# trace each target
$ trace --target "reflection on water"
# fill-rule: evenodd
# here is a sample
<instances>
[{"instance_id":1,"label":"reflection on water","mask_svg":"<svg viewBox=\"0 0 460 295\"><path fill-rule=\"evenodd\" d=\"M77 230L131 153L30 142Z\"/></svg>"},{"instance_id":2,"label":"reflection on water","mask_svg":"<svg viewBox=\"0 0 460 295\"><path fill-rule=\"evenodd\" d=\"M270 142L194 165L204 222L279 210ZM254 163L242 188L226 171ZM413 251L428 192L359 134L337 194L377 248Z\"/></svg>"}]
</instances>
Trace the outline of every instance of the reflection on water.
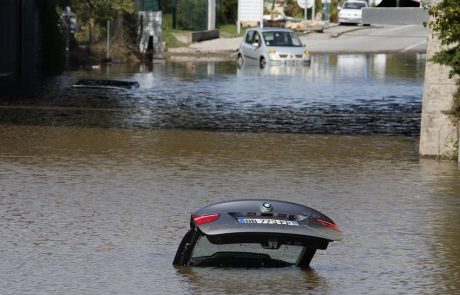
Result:
<instances>
[{"instance_id":1,"label":"reflection on water","mask_svg":"<svg viewBox=\"0 0 460 295\"><path fill-rule=\"evenodd\" d=\"M46 81L35 88L26 89L21 93L1 94L0 124L22 124L45 125L155 129L193 129L206 130L357 134L418 135L419 131L423 76L425 59L424 55L372 55L314 55L311 67L269 67L263 71L256 67L245 66L237 70L235 63L190 63L178 64L172 63L145 65L113 65L99 70L70 72ZM70 86L80 78L89 78L136 80L141 84L140 89L129 91L86 89L75 89Z\"/></svg>"},{"instance_id":2,"label":"reflection on water","mask_svg":"<svg viewBox=\"0 0 460 295\"><path fill-rule=\"evenodd\" d=\"M395 137L184 131L37 126L16 126L0 124L0 188L0 289L9 294L224 294L228 293L247 294L287 293L292 294L373 294L377 293L404 294L457 294L460 288L460 249L458 229L460 225L460 171L456 164L433 161L418 161L416 137ZM303 272L295 268L277 269L225 269L175 268L171 265L177 245L187 230L190 212L209 203L246 197L272 198L302 203L317 209L332 217L342 228L345 237L344 241L331 243L326 251L318 251L312 262L312 271Z\"/></svg>"},{"instance_id":3,"label":"reflection on water","mask_svg":"<svg viewBox=\"0 0 460 295\"><path fill-rule=\"evenodd\" d=\"M305 294L311 292L315 292L315 294L326 294L333 290L329 284L327 278L318 273L314 270L309 271L305 271L298 269L261 269L226 269L224 277L222 272L211 268L186 268L178 270L177 275L181 277L193 291L194 294L215 294L217 293L236 294Z\"/></svg>"}]
</instances>

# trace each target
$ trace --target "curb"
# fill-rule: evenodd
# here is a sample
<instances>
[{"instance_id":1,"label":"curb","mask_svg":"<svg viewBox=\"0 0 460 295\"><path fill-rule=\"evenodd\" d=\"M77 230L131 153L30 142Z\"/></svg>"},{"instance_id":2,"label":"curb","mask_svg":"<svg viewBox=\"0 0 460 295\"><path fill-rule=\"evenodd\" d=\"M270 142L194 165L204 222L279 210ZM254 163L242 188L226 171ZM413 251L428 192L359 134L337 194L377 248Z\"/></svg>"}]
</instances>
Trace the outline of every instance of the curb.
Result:
<instances>
[{"instance_id":1,"label":"curb","mask_svg":"<svg viewBox=\"0 0 460 295\"><path fill-rule=\"evenodd\" d=\"M348 33L360 30L375 28L383 28L383 26L361 26L353 29L348 30L343 32L336 33L331 35L331 38L337 38L346 33Z\"/></svg>"}]
</instances>

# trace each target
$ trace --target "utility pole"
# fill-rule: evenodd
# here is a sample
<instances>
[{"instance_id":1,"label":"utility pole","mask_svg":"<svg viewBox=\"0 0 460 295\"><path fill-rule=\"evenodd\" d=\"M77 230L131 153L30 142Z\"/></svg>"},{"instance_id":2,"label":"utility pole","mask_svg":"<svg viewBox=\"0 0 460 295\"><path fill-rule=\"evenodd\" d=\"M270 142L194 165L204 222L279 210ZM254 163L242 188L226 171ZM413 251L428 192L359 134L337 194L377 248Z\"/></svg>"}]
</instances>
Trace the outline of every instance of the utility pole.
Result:
<instances>
[{"instance_id":1,"label":"utility pole","mask_svg":"<svg viewBox=\"0 0 460 295\"><path fill-rule=\"evenodd\" d=\"M304 12L304 28L306 32L307 29L307 1L305 1Z\"/></svg>"},{"instance_id":2,"label":"utility pole","mask_svg":"<svg viewBox=\"0 0 460 295\"><path fill-rule=\"evenodd\" d=\"M329 25L329 3L328 1L330 0L325 0L324 12L325 18L325 27L328 27Z\"/></svg>"},{"instance_id":3,"label":"utility pole","mask_svg":"<svg viewBox=\"0 0 460 295\"><path fill-rule=\"evenodd\" d=\"M107 61L109 60L110 56L110 20L107 20L107 42L106 57Z\"/></svg>"}]
</instances>

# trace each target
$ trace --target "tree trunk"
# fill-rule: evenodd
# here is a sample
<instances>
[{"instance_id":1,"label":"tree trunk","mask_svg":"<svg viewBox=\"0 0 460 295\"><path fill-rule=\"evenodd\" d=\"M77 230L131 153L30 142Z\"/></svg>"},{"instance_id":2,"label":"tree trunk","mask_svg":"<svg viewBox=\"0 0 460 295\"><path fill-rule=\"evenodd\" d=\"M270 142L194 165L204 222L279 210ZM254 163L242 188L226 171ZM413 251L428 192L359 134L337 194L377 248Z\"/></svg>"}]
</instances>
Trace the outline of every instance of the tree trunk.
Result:
<instances>
[{"instance_id":1,"label":"tree trunk","mask_svg":"<svg viewBox=\"0 0 460 295\"><path fill-rule=\"evenodd\" d=\"M93 17L92 16L89 20L89 30L88 47L88 52L91 53L91 49L94 41L94 23L95 21Z\"/></svg>"},{"instance_id":2,"label":"tree trunk","mask_svg":"<svg viewBox=\"0 0 460 295\"><path fill-rule=\"evenodd\" d=\"M115 29L114 39L121 44L124 44L124 40L123 21L123 14L124 13L120 12L117 17L117 21Z\"/></svg>"}]
</instances>

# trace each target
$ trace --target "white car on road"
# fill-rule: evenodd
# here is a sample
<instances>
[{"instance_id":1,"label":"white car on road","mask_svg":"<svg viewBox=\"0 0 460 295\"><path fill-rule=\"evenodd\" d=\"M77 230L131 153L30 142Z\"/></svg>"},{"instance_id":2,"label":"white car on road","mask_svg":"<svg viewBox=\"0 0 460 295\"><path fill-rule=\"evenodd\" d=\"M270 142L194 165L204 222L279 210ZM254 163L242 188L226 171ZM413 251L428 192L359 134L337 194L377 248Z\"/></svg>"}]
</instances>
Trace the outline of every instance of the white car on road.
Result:
<instances>
[{"instance_id":1,"label":"white car on road","mask_svg":"<svg viewBox=\"0 0 460 295\"><path fill-rule=\"evenodd\" d=\"M354 1L346 1L343 5L339 12L338 19L338 24L362 24L362 8L367 8L368 6L367 2L363 1L358 1L352 0Z\"/></svg>"},{"instance_id":2,"label":"white car on road","mask_svg":"<svg viewBox=\"0 0 460 295\"><path fill-rule=\"evenodd\" d=\"M309 64L310 60L310 55L300 40L292 30L280 28L252 28L247 30L238 52L237 61L238 66L241 67L245 63L256 63L263 69L266 65L303 64Z\"/></svg>"}]
</instances>

